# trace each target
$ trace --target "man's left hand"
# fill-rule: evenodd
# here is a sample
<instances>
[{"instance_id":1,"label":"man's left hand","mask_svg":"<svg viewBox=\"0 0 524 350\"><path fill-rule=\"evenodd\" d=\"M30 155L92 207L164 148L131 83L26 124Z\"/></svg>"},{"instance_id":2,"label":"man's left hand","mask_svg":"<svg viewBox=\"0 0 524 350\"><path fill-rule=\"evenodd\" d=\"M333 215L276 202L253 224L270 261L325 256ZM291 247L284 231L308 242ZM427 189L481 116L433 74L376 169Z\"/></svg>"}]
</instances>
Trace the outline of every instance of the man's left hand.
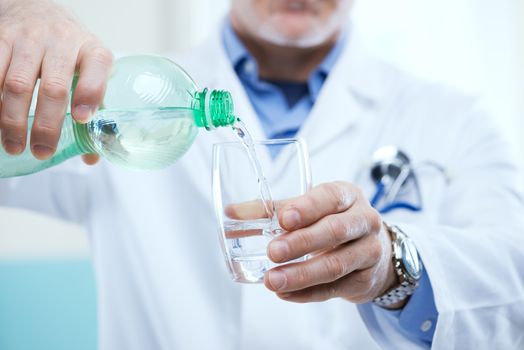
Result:
<instances>
[{"instance_id":1,"label":"man's left hand","mask_svg":"<svg viewBox=\"0 0 524 350\"><path fill-rule=\"evenodd\" d=\"M391 238L378 212L372 207L358 187L346 182L334 182L317 186L303 196L288 200L277 210L281 227L288 232L272 240L268 248L268 257L276 263L284 263L311 254L307 261L291 263L274 268L267 272L264 279L265 286L275 292L282 299L294 302L317 302L339 297L355 303L367 302L383 294L398 283L392 262Z\"/></svg>"}]
</instances>

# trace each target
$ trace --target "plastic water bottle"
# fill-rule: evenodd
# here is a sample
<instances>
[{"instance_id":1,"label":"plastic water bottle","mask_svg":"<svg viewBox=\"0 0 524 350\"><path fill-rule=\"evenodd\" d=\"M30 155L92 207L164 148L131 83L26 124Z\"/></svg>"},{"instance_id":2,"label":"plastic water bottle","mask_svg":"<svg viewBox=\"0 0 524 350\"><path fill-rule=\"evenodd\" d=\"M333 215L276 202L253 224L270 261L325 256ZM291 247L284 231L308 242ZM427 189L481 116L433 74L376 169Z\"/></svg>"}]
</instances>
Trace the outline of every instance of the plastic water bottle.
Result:
<instances>
[{"instance_id":1,"label":"plastic water bottle","mask_svg":"<svg viewBox=\"0 0 524 350\"><path fill-rule=\"evenodd\" d=\"M0 178L31 174L53 166L78 155L89 153L97 153L112 163L129 168L148 170L158 169L168 166L178 159L190 148L200 128L212 129L216 127L233 125L234 121L232 96L226 91L206 90L199 91L190 77L180 66L165 58L153 56L129 56L117 60L106 90L103 103L99 110L87 124L80 124L74 121L68 112L65 118L56 152L50 159L41 161L34 158L28 146L21 155L9 156L0 146ZM33 115L28 116L29 134L33 120Z\"/></svg>"}]
</instances>

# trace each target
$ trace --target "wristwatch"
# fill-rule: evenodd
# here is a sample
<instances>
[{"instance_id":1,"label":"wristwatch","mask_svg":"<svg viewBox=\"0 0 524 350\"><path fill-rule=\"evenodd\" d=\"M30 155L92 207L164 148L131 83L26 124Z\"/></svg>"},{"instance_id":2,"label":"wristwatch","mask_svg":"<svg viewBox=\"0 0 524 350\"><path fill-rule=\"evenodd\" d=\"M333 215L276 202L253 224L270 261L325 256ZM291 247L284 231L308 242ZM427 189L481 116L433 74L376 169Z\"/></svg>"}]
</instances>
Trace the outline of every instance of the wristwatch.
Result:
<instances>
[{"instance_id":1,"label":"wristwatch","mask_svg":"<svg viewBox=\"0 0 524 350\"><path fill-rule=\"evenodd\" d=\"M399 284L381 296L377 297L373 301L377 306L386 307L395 304L409 297L417 289L422 273L422 264L415 246L409 237L398 227L384 222L385 225L392 237L392 257L395 271L399 280Z\"/></svg>"}]
</instances>

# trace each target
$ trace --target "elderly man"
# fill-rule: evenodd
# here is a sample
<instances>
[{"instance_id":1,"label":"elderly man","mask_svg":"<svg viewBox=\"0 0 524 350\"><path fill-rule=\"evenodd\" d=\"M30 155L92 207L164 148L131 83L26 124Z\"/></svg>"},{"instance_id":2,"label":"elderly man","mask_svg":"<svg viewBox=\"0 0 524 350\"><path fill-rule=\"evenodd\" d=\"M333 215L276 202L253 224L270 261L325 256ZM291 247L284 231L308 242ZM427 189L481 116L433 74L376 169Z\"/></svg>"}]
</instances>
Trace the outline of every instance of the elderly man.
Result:
<instances>
[{"instance_id":1,"label":"elderly man","mask_svg":"<svg viewBox=\"0 0 524 350\"><path fill-rule=\"evenodd\" d=\"M270 242L267 255L275 262L286 262L310 253L308 261L276 267L266 273L263 287L230 283L217 246L209 189L210 145L224 137L218 132L201 137L186 156L172 168L152 173L130 173L103 163L87 168L75 160L36 175L0 182L0 204L34 210L84 225L89 233L98 287L101 349L339 349L492 348L515 349L524 346L524 288L522 284L523 253L519 244L524 230L522 194L516 185L516 169L506 155L506 146L484 115L475 109L471 100L451 91L415 79L384 64L368 59L359 48L355 32L346 22L352 0L232 0L231 11L218 33L205 46L177 59L202 86L226 88L234 97L238 112L258 137L281 138L297 135L309 142L314 177L319 184L303 196L288 200L278 210L280 224L288 233ZM79 122L87 122L100 106L112 64L112 54L67 11L47 0L0 0L0 85L2 89L0 124L3 148L14 156L28 147L37 159L51 158L57 144L75 70L80 75L72 103L72 116ZM453 171L448 182L431 170L419 177L424 209L414 213L400 208L382 215L369 204L373 189L370 179L359 175L361 166L378 147L395 144L417 161L432 160ZM41 81L29 144L27 138L27 116L36 79ZM89 155L83 161L94 164L98 157Z\"/></svg>"}]
</instances>

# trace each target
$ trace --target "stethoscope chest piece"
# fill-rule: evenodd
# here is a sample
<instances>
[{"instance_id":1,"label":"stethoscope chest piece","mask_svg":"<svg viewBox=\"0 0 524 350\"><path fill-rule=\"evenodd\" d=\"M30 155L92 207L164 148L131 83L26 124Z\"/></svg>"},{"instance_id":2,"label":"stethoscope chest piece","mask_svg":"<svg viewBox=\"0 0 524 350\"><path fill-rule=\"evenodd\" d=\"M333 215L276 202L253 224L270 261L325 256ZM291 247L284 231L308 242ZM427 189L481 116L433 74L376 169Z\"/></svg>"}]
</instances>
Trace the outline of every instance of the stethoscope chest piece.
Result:
<instances>
[{"instance_id":1,"label":"stethoscope chest piece","mask_svg":"<svg viewBox=\"0 0 524 350\"><path fill-rule=\"evenodd\" d=\"M409 157L402 151L394 146L384 146L375 151L372 157L372 162L370 175L376 186L376 190L371 200L371 204L380 212L384 214L396 209L404 209L412 211L421 211L421 202L420 193L415 175ZM402 190L408 188L410 180L415 187L417 204L413 204L400 199L399 195Z\"/></svg>"},{"instance_id":2,"label":"stethoscope chest piece","mask_svg":"<svg viewBox=\"0 0 524 350\"><path fill-rule=\"evenodd\" d=\"M375 151L372 157L371 176L376 185L382 182L392 183L404 172L411 170L410 159L406 154L394 146L384 146Z\"/></svg>"}]
</instances>

